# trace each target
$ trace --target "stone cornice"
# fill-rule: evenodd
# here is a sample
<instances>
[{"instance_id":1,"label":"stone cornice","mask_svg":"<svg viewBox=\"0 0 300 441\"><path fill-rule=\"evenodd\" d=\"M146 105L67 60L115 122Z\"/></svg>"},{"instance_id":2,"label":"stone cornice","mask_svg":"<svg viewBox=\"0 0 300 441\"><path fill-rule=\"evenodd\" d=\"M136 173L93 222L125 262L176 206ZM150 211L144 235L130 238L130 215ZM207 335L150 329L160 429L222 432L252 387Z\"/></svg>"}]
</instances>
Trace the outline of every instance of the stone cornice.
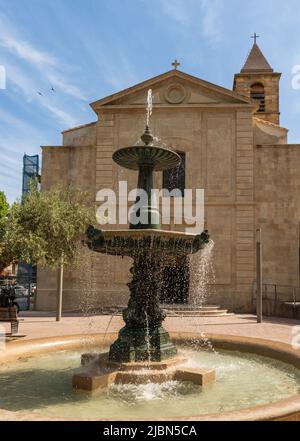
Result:
<instances>
[{"instance_id":1,"label":"stone cornice","mask_svg":"<svg viewBox=\"0 0 300 441\"><path fill-rule=\"evenodd\" d=\"M251 104L229 103L219 103L221 104L216 103L208 104L194 103L192 104L155 104L155 110L162 109L172 110L193 109L232 109L232 110L236 109L253 110L253 114L257 107L257 103ZM99 112L103 113L107 110L111 111L112 110L125 110L140 109L145 110L145 104L119 104L117 105L106 105L100 108L99 107Z\"/></svg>"}]
</instances>

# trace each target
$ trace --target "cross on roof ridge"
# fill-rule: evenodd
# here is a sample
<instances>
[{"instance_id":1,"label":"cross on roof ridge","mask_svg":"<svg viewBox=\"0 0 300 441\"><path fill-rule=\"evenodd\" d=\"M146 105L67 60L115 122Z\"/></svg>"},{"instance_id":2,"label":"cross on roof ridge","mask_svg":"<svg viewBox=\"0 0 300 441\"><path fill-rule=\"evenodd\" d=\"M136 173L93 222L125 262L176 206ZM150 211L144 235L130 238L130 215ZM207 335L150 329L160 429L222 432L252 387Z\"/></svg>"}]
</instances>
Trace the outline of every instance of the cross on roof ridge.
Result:
<instances>
[{"instance_id":1,"label":"cross on roof ridge","mask_svg":"<svg viewBox=\"0 0 300 441\"><path fill-rule=\"evenodd\" d=\"M172 62L172 66L173 66L176 71L177 69L177 67L180 66L181 63L176 60L178 59L176 59Z\"/></svg>"}]
</instances>

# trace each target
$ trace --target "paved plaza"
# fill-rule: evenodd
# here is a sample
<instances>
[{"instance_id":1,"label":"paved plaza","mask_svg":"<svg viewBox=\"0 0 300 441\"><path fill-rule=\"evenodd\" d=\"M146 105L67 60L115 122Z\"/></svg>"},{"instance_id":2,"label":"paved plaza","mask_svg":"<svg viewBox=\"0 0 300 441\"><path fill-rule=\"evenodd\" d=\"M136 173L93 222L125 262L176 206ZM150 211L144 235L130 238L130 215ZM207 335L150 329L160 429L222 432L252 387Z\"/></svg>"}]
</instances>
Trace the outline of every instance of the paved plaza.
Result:
<instances>
[{"instance_id":1,"label":"paved plaza","mask_svg":"<svg viewBox=\"0 0 300 441\"><path fill-rule=\"evenodd\" d=\"M184 317L166 317L164 324L165 328L171 332L211 333L218 334L260 338L288 343L290 343L294 326L300 326L300 320L295 320L271 317L265 317L263 323L257 324L255 315L245 314L237 314L220 317L198 317L194 316ZM118 332L124 323L120 315L98 315L84 316L81 314L72 313L65 314L61 322L56 322L54 314L34 311L35 312L24 312L20 314L20 320L18 340L23 340L57 336L94 333L98 333ZM1 323L7 333L10 333L10 324Z\"/></svg>"}]
</instances>

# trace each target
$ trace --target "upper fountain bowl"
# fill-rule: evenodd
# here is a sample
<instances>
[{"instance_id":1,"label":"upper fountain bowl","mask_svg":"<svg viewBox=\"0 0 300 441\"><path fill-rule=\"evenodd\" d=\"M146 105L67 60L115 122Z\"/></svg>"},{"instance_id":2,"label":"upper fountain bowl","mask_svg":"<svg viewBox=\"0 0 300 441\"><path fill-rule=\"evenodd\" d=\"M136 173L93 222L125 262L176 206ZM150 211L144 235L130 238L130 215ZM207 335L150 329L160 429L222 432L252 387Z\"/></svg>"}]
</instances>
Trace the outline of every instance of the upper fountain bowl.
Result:
<instances>
[{"instance_id":1,"label":"upper fountain bowl","mask_svg":"<svg viewBox=\"0 0 300 441\"><path fill-rule=\"evenodd\" d=\"M147 165L152 166L154 171L160 171L176 167L180 164L181 158L177 153L167 148L153 145L154 138L153 137L148 126L147 125L145 131L141 137L144 145L138 145L121 148L113 154L113 160L119 165L126 168L134 170L138 170L141 165Z\"/></svg>"},{"instance_id":2,"label":"upper fountain bowl","mask_svg":"<svg viewBox=\"0 0 300 441\"><path fill-rule=\"evenodd\" d=\"M162 147L148 146L132 146L119 149L113 155L113 160L119 165L125 168L134 170L138 170L140 165L153 165L153 171L160 171L176 167L180 162L180 158L178 154L168 149Z\"/></svg>"}]
</instances>

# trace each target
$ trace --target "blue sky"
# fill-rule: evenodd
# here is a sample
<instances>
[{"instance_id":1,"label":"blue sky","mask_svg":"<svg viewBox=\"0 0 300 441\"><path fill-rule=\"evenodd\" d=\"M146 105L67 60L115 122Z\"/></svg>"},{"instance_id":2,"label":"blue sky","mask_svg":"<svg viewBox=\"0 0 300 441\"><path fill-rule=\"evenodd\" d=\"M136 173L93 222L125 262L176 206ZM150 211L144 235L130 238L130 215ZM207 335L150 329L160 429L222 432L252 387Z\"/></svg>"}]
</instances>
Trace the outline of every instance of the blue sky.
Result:
<instances>
[{"instance_id":1,"label":"blue sky","mask_svg":"<svg viewBox=\"0 0 300 441\"><path fill-rule=\"evenodd\" d=\"M178 58L181 63L180 70L231 89L234 73L239 71L252 44L251 35L256 31L261 37L257 42L274 69L283 73L281 84L281 124L290 129L289 142L300 143L300 91L292 88L292 67L300 64L300 0L249 0L245 3L238 0L23 0L0 0L0 64L6 68L7 79L6 90L0 90L0 190L4 190L10 202L21 194L22 153L34 154L40 152L40 145L59 145L61 141L61 130L95 120L95 116L88 103L169 70L173 59ZM44 96L37 95L39 90Z\"/></svg>"}]
</instances>

